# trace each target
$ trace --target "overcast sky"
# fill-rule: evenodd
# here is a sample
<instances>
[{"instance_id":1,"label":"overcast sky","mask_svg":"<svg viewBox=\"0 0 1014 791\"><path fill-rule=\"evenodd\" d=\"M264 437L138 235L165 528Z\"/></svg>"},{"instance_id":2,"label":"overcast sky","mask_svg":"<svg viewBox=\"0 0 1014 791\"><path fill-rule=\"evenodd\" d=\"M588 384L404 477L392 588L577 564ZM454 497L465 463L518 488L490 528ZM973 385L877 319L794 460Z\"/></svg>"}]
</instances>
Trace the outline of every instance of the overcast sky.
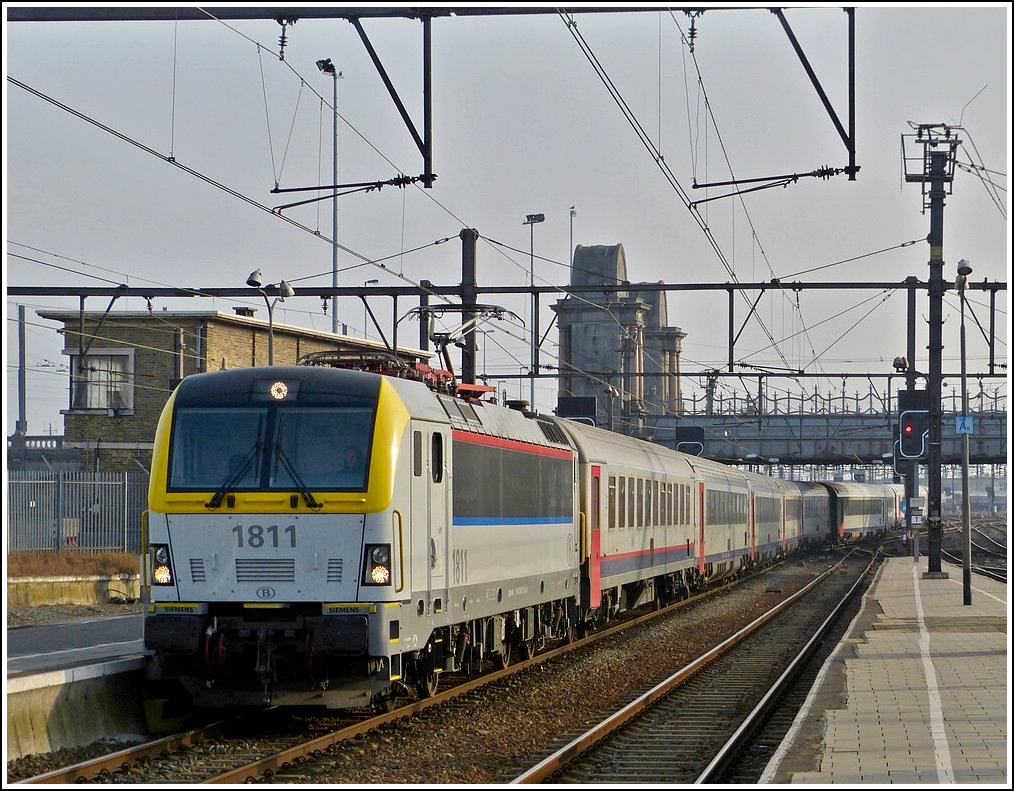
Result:
<instances>
[{"instance_id":1,"label":"overcast sky","mask_svg":"<svg viewBox=\"0 0 1014 791\"><path fill-rule=\"evenodd\" d=\"M904 5L858 4L855 19L856 177L811 178L688 207L687 202L727 194L728 188L694 189L692 185L844 168L847 150L775 15L763 8L709 9L695 16L664 10L574 14L574 28L559 14L436 17L432 22L433 185L352 193L340 199L339 284L458 284L461 270L461 228L477 230L479 285L527 286L532 252L538 284L566 286L571 245L624 245L630 281L725 283L731 281L892 282L929 277L929 216L919 184L905 182L902 154L921 156L923 148L901 143L920 123L959 126L958 166L944 213L944 278L952 281L960 258L973 266L972 280L1009 280L1010 3ZM260 267L267 282L290 281L298 293L275 308L275 322L330 330L320 298L298 295L300 287L329 286L332 278L331 215L327 201L286 211L291 223L265 209L308 196L271 194L271 189L331 183L334 82L314 65L329 57L339 68L339 181L343 184L421 175L423 160L352 24L342 19L304 18L283 28L274 20L222 22L4 22L5 286L155 285L198 288L243 286L249 272ZM737 362L823 372L884 371L905 348L906 294L842 289L766 295L736 344ZM28 433L61 433L68 396L67 361L55 323L39 319L36 310L78 308L76 298L8 297L5 304L7 433L17 422L17 305L27 305ZM841 6L787 6L785 15L839 119L848 127L848 24ZM727 365L727 293L671 292L668 323L685 331L683 370L698 371ZM363 25L417 129L422 130L423 26L417 19L363 19ZM493 377L527 371L526 325L492 322L477 364ZM265 301L255 294L248 300L155 300L152 309L227 310L245 302L266 318ZM944 371L958 371L958 299L945 297ZM968 332L969 371L985 370L988 349L977 328ZM362 304L343 298L338 315L354 335L364 334ZM1009 323L1005 291L997 299L997 353L1005 363ZM840 392L842 381L782 381L783 392ZM529 322L525 297L485 295L482 301L499 303ZM555 404L555 386L547 379L536 390L537 407L548 412ZM988 301L981 293L969 295L975 316L988 329ZM527 397L527 379L498 382L513 397ZM390 330L391 302L377 297L371 304ZM112 310L144 310L144 299L118 299ZM542 358L556 363L556 334L548 333ZM737 323L758 295L737 297ZM533 212L546 215L534 229L522 223ZM86 309L104 310L109 299L90 298ZM412 343L419 337L415 323L401 323ZM724 392L746 388L739 380L725 380ZM920 325L917 347L924 353L927 329ZM685 394L702 384L691 376ZM544 306L542 328L554 314Z\"/></svg>"}]
</instances>

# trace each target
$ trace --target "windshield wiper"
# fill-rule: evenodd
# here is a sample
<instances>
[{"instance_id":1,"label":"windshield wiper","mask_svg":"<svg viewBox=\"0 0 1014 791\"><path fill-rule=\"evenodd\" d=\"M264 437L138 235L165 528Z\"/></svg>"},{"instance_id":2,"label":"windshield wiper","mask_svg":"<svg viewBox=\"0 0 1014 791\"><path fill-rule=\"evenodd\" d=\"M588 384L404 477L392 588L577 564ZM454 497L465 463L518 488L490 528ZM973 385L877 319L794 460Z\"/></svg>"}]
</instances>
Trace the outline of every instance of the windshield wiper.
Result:
<instances>
[{"instance_id":1,"label":"windshield wiper","mask_svg":"<svg viewBox=\"0 0 1014 791\"><path fill-rule=\"evenodd\" d=\"M285 453L280 443L276 443L274 447L278 457L284 467L295 483L298 491L303 497L308 507L316 510L323 506L317 502Z\"/></svg>"},{"instance_id":2,"label":"windshield wiper","mask_svg":"<svg viewBox=\"0 0 1014 791\"><path fill-rule=\"evenodd\" d=\"M253 446L246 454L242 462L237 468L226 480L205 505L208 509L217 509L229 491L233 489L249 470L261 448L262 444L259 438Z\"/></svg>"}]
</instances>

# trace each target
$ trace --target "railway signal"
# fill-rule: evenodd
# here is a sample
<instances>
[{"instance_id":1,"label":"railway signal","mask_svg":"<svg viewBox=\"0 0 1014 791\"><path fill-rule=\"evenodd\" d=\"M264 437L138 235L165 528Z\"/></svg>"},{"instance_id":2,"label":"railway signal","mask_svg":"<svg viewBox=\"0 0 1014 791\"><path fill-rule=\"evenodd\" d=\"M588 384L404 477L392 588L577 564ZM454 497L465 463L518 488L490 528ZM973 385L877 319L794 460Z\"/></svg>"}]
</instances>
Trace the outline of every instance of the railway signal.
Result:
<instances>
[{"instance_id":1,"label":"railway signal","mask_svg":"<svg viewBox=\"0 0 1014 791\"><path fill-rule=\"evenodd\" d=\"M926 456L927 450L927 440L929 431L928 418L928 410L906 410L901 413L899 424L899 447L901 456L905 458L922 458Z\"/></svg>"}]
</instances>

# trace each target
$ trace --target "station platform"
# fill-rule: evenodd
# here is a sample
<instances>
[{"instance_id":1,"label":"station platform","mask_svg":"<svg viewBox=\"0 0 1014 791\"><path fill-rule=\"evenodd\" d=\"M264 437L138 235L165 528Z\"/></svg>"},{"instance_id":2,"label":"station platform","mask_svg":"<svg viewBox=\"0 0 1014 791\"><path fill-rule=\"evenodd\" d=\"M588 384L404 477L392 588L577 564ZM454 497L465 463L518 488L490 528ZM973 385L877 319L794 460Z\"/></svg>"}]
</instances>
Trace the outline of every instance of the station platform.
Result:
<instances>
[{"instance_id":1,"label":"station platform","mask_svg":"<svg viewBox=\"0 0 1014 791\"><path fill-rule=\"evenodd\" d=\"M996 785L1009 788L1010 757L1009 744L1010 658L1008 628L1009 605L1006 584L972 574L971 604L964 605L962 568L945 566L940 574L929 575L927 557L888 558L878 571L846 636L825 663L815 685L760 781L767 784Z\"/></svg>"}]
</instances>

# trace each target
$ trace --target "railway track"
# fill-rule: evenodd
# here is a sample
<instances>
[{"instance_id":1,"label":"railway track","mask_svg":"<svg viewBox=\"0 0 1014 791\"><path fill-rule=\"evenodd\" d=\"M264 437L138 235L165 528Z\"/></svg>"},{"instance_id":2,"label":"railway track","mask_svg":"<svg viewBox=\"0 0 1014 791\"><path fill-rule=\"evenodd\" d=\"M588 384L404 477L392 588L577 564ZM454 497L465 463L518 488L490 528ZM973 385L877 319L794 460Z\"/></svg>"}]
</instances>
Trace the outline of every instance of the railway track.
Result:
<instances>
[{"instance_id":1,"label":"railway track","mask_svg":"<svg viewBox=\"0 0 1014 791\"><path fill-rule=\"evenodd\" d=\"M977 517L972 520L971 563L972 572L1002 582L1007 581L1007 519L995 517ZM963 526L959 519L948 518L943 521L941 554L941 560L959 569L963 566L964 546ZM898 535L883 544L883 554L893 556L910 555L914 549ZM920 548L923 555L928 554L928 545L924 539Z\"/></svg>"},{"instance_id":2,"label":"railway track","mask_svg":"<svg viewBox=\"0 0 1014 791\"><path fill-rule=\"evenodd\" d=\"M811 682L820 658L815 656L823 644L833 649L834 641L826 639L834 628L844 629L849 602L857 601L874 561L859 569L836 568L775 606L715 648L610 713L593 726L582 731L514 779L514 783L677 783L756 782L771 755L790 725L810 683L799 684L792 702L783 699L803 673Z\"/></svg>"},{"instance_id":3,"label":"railway track","mask_svg":"<svg viewBox=\"0 0 1014 791\"><path fill-rule=\"evenodd\" d=\"M445 678L440 684L455 684L432 698L413 702L381 716L363 714L355 722L337 720L333 714L296 717L262 712L268 721L245 716L240 723L223 722L23 781L27 783L116 782L177 784L267 782L502 782L532 764L534 757L578 723L633 694L632 685L650 686L647 677L660 678L660 666L679 667L703 651L696 641L721 642L771 605L753 611L744 603L758 600L758 588L769 599L781 599L803 587L841 559L839 554L805 561L797 558L782 567L722 590L638 617L508 668L474 677ZM650 654L639 645L654 646ZM518 744L503 746L511 738ZM713 632L724 629L721 639Z\"/></svg>"}]
</instances>

